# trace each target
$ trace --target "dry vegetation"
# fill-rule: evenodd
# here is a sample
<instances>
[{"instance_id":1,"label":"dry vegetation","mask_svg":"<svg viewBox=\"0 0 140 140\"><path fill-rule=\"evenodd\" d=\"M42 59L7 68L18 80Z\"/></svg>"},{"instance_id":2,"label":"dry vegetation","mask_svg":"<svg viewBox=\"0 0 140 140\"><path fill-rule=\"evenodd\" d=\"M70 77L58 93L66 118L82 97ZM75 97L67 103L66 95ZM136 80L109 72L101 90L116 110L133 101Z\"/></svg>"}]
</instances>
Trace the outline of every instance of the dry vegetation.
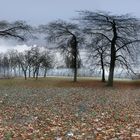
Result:
<instances>
[{"instance_id":1,"label":"dry vegetation","mask_svg":"<svg viewBox=\"0 0 140 140\"><path fill-rule=\"evenodd\" d=\"M132 140L140 140L140 81L134 82L127 81L119 82L121 81L116 82L113 88L106 87L104 84L97 80L87 79L81 79L76 83L71 82L72 79L64 78L48 78L44 79L40 79L36 80L30 79L26 81L22 79L1 79L0 82L0 140Z\"/></svg>"}]
</instances>

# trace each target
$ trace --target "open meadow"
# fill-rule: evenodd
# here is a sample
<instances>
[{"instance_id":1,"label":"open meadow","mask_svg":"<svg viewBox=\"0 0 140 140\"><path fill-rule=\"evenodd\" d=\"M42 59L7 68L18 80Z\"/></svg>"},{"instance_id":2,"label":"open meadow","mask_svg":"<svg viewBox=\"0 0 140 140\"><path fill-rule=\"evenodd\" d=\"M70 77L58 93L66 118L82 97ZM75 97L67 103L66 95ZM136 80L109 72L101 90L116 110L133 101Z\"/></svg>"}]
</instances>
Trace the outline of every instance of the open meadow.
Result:
<instances>
[{"instance_id":1,"label":"open meadow","mask_svg":"<svg viewBox=\"0 0 140 140\"><path fill-rule=\"evenodd\" d=\"M30 79L25 80L21 78L17 79L1 79L0 82L0 140L139 140L140 138L140 81L117 81L114 83L114 87L111 88L106 86L106 83L103 83L98 80L79 78L77 83L72 82L72 79L68 78L59 78L52 77L48 78L39 78L38 80Z\"/></svg>"}]
</instances>

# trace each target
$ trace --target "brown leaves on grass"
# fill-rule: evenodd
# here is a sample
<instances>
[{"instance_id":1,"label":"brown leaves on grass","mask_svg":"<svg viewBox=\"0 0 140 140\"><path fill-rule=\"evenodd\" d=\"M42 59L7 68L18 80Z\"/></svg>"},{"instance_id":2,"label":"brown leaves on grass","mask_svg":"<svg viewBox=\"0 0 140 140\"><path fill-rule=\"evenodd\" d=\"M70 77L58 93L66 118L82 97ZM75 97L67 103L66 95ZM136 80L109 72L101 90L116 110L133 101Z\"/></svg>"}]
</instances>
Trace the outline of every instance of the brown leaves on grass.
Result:
<instances>
[{"instance_id":1,"label":"brown leaves on grass","mask_svg":"<svg viewBox=\"0 0 140 140\"><path fill-rule=\"evenodd\" d=\"M58 86L54 87L55 86L45 88L43 82L43 86L38 88L32 88L35 86L30 86L25 88L21 87L22 84L19 86L5 87L0 89L0 100L3 100L0 103L0 139L3 140L45 140L98 140L114 140L121 139L119 140L131 139L135 140L139 139L140 133L140 88L129 88L118 88L119 84L120 83L116 83L115 88L106 88L105 85L99 84L99 81L90 84L84 80L77 83L72 83L74 87L73 88L69 80L64 84L60 86L57 80L54 84ZM62 84L64 81L59 82ZM82 88L83 85L86 88Z\"/></svg>"}]
</instances>

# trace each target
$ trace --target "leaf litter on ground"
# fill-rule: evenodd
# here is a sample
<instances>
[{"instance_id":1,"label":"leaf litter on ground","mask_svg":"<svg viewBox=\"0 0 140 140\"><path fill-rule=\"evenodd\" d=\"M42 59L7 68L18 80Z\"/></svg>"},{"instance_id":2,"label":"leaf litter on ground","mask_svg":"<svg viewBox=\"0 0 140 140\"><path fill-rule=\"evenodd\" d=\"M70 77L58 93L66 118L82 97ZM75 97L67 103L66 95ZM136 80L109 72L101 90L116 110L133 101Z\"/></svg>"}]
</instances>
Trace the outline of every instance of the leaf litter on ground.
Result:
<instances>
[{"instance_id":1,"label":"leaf litter on ground","mask_svg":"<svg viewBox=\"0 0 140 140\"><path fill-rule=\"evenodd\" d=\"M62 140L66 140L70 139L75 140L113 140L117 139L121 140L128 139L136 140L140 138L140 88L133 89L107 88L101 88L63 87L38 88L12 87L0 89L0 139L3 140L7 139L18 140L18 139L25 140L27 139L32 140Z\"/></svg>"}]
</instances>

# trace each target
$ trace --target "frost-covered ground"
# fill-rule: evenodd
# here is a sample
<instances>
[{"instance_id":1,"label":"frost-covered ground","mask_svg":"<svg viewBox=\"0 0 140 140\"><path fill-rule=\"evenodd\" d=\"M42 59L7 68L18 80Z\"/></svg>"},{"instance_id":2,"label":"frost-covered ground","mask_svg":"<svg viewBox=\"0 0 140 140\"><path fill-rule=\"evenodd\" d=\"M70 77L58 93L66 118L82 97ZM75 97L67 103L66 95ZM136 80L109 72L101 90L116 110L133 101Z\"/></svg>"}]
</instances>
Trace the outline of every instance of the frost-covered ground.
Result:
<instances>
[{"instance_id":1,"label":"frost-covered ground","mask_svg":"<svg viewBox=\"0 0 140 140\"><path fill-rule=\"evenodd\" d=\"M139 83L133 84L129 83L117 83L114 88L109 88L104 85L100 81L82 80L77 83L72 83L70 78L69 80L63 79L64 80L58 79L59 80L53 79L38 80L38 81L33 80L29 80L25 81L21 79L19 80L1 80L0 83L0 140L44 140L102 140L137 140L140 136L140 88Z\"/></svg>"}]
</instances>

